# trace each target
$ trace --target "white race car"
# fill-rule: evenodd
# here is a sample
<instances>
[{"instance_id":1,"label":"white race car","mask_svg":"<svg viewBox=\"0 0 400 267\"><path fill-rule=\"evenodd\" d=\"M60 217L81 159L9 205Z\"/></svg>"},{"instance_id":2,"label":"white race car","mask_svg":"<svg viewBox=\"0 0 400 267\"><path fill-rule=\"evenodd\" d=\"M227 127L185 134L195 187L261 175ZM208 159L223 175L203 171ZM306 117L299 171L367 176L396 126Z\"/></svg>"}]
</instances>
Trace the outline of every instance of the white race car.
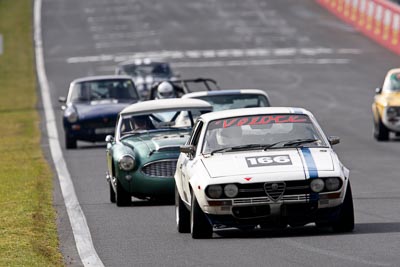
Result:
<instances>
[{"instance_id":1,"label":"white race car","mask_svg":"<svg viewBox=\"0 0 400 267\"><path fill-rule=\"evenodd\" d=\"M180 233L191 233L193 238L212 238L213 228L234 227L242 229L256 228L292 227L301 226L313 222L319 227L328 226L339 232L348 232L354 229L354 210L348 170L340 161L331 146L340 142L338 137L326 137L313 115L304 108L268 107L230 110L203 114L198 120L187 143L181 147L175 175L176 189L176 216L177 228Z\"/></svg>"}]
</instances>

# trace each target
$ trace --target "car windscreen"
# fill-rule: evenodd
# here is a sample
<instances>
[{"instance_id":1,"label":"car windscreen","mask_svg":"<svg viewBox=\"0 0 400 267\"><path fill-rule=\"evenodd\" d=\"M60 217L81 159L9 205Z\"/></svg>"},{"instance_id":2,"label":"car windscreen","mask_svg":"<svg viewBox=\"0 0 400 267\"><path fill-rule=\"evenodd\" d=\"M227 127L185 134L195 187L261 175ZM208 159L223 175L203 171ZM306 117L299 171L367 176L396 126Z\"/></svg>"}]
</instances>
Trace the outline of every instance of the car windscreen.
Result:
<instances>
[{"instance_id":1,"label":"car windscreen","mask_svg":"<svg viewBox=\"0 0 400 267\"><path fill-rule=\"evenodd\" d=\"M284 114L275 114L269 115L243 116L225 119L220 119L209 122L203 144L202 152L205 154L221 149L241 146L254 145L253 147L265 149L271 147L276 148L289 147L293 147L293 144L311 147L327 146L321 134L316 128L308 116L299 114L294 115ZM308 140L308 142L298 143L298 140Z\"/></svg>"},{"instance_id":2,"label":"car windscreen","mask_svg":"<svg viewBox=\"0 0 400 267\"><path fill-rule=\"evenodd\" d=\"M393 73L390 77L390 86L389 91L398 92L400 92L400 73Z\"/></svg>"},{"instance_id":3,"label":"car windscreen","mask_svg":"<svg viewBox=\"0 0 400 267\"><path fill-rule=\"evenodd\" d=\"M215 111L230 109L245 108L254 107L266 107L270 106L268 99L264 95L250 94L238 94L226 95L220 94L222 95L210 95L195 97L198 99L204 100L210 103L213 107Z\"/></svg>"},{"instance_id":4,"label":"car windscreen","mask_svg":"<svg viewBox=\"0 0 400 267\"><path fill-rule=\"evenodd\" d=\"M76 83L73 87L69 97L69 101L74 102L83 102L98 101L106 99L111 99L123 101L130 101L139 99L137 92L132 80L128 79L111 79L107 80L96 80L80 82Z\"/></svg>"},{"instance_id":5,"label":"car windscreen","mask_svg":"<svg viewBox=\"0 0 400 267\"><path fill-rule=\"evenodd\" d=\"M121 138L128 135L152 132L163 131L171 131L190 130L197 118L202 114L210 110L193 109L188 110L173 110L165 112L159 112L146 114L130 115L125 115L121 118L122 120L119 127L120 136Z\"/></svg>"}]
</instances>

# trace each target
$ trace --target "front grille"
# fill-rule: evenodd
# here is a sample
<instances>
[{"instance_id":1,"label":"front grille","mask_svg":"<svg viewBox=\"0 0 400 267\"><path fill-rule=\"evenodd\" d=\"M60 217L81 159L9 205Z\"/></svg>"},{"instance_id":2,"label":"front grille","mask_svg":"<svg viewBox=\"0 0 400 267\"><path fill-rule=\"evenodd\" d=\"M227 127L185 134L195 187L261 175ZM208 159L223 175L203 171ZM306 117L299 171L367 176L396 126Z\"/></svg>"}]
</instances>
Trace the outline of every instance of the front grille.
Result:
<instances>
[{"instance_id":1,"label":"front grille","mask_svg":"<svg viewBox=\"0 0 400 267\"><path fill-rule=\"evenodd\" d=\"M261 197L263 198L242 198L238 199L238 198L233 199L233 205L243 205L258 204L262 204L275 203L270 198L266 197ZM280 201L289 202L309 201L310 199L310 195L308 194L303 194L301 195L293 195L291 196L285 195L280 198Z\"/></svg>"},{"instance_id":2,"label":"front grille","mask_svg":"<svg viewBox=\"0 0 400 267\"><path fill-rule=\"evenodd\" d=\"M260 197L266 197L266 192L264 187L266 183L253 183L251 184L242 184L238 185L239 191L237 198ZM311 192L309 184L309 180L301 180L299 181L285 181L286 186L284 189L283 197L294 195L299 195L310 194ZM277 184L281 184L278 181ZM267 183L270 185L273 183Z\"/></svg>"},{"instance_id":3,"label":"front grille","mask_svg":"<svg viewBox=\"0 0 400 267\"><path fill-rule=\"evenodd\" d=\"M175 173L176 168L177 160L163 160L159 161L156 161L149 163L142 168L142 172L146 175L148 176L159 177L173 177Z\"/></svg>"},{"instance_id":4,"label":"front grille","mask_svg":"<svg viewBox=\"0 0 400 267\"><path fill-rule=\"evenodd\" d=\"M271 200L276 201L280 199L285 191L286 184L284 182L280 182L278 183L265 183L264 186L265 191L268 196Z\"/></svg>"}]
</instances>

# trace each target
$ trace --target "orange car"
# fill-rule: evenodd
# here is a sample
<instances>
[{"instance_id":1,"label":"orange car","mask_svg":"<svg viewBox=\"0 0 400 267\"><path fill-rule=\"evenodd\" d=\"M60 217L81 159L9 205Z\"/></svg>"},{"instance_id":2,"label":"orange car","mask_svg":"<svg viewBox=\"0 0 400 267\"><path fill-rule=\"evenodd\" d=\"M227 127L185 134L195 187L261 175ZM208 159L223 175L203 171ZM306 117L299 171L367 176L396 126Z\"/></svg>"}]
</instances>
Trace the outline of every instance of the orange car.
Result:
<instances>
[{"instance_id":1,"label":"orange car","mask_svg":"<svg viewBox=\"0 0 400 267\"><path fill-rule=\"evenodd\" d=\"M374 120L374 137L379 141L385 141L389 139L390 132L394 132L396 136L400 136L400 68L399 68L389 70L385 78L382 88L376 88L376 93L372 107L373 114Z\"/></svg>"}]
</instances>

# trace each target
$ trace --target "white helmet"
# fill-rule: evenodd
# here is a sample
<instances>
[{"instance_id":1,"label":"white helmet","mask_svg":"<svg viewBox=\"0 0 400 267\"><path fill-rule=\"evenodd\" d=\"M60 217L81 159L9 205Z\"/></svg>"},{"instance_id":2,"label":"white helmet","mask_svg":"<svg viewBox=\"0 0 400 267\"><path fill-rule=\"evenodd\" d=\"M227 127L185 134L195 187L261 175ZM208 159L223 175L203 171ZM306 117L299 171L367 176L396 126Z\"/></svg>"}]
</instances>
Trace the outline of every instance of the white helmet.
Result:
<instances>
[{"instance_id":1,"label":"white helmet","mask_svg":"<svg viewBox=\"0 0 400 267\"><path fill-rule=\"evenodd\" d=\"M159 99L170 98L174 98L176 97L174 89L170 82L165 81L163 82L162 82L158 85L157 90L156 98Z\"/></svg>"},{"instance_id":2,"label":"white helmet","mask_svg":"<svg viewBox=\"0 0 400 267\"><path fill-rule=\"evenodd\" d=\"M241 145L243 141L242 138L242 130L240 126L230 126L232 127L224 128L220 129L216 134L216 139L219 145L224 146L226 146Z\"/></svg>"}]
</instances>

